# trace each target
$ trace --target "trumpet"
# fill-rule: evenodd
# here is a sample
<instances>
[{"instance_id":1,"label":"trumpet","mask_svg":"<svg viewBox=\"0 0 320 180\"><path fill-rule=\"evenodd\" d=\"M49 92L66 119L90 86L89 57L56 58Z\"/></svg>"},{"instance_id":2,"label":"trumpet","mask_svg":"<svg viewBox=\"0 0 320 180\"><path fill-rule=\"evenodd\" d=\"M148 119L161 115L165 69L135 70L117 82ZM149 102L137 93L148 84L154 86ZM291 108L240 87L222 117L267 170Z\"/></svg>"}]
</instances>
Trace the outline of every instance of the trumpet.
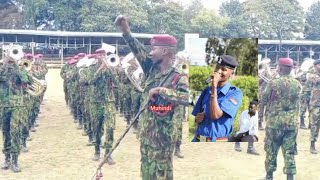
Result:
<instances>
[{"instance_id":1,"label":"trumpet","mask_svg":"<svg viewBox=\"0 0 320 180\"><path fill-rule=\"evenodd\" d=\"M107 56L104 62L105 64L111 67L115 67L119 66L120 62L120 59L118 55L116 54L109 54L111 55Z\"/></svg>"}]
</instances>

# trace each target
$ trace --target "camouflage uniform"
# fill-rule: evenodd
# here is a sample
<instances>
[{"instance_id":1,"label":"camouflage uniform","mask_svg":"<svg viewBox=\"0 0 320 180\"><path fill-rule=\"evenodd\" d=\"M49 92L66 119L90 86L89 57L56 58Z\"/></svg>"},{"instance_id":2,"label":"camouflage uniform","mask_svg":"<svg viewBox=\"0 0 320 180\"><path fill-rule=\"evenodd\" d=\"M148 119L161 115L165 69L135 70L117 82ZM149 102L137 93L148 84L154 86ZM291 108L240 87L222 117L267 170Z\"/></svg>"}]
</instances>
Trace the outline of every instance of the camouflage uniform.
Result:
<instances>
[{"instance_id":1,"label":"camouflage uniform","mask_svg":"<svg viewBox=\"0 0 320 180\"><path fill-rule=\"evenodd\" d=\"M138 60L146 76L145 87L144 93L142 93L141 102L145 103L149 96L148 95L150 89L157 87L164 78L168 77L161 87L164 87L157 96L155 102L152 103L148 102L147 109L141 114L139 123L140 129L140 138L141 146L140 144L141 158L141 169L142 179L148 180L153 179L164 179L168 180L173 179L173 163L172 165L174 147L177 140L177 134L178 120L172 118L176 116L175 113L182 113L176 110L176 104L181 104L188 105L188 81L187 76L182 75L177 69L169 68L165 75L161 74L159 67L153 65L153 62L149 59L147 59L147 54L143 45L129 34L123 37ZM172 106L172 111L160 112L161 111L154 112L149 109L154 105L157 106Z\"/></svg>"},{"instance_id":2,"label":"camouflage uniform","mask_svg":"<svg viewBox=\"0 0 320 180\"><path fill-rule=\"evenodd\" d=\"M21 121L22 125L21 130L21 137L22 151L27 151L27 148L26 141L29 136L29 133L31 121L31 116L32 108L30 105L34 104L33 103L31 99L31 97L28 93L24 93L23 96L23 100L25 105L26 106L21 108L21 115L22 119Z\"/></svg>"},{"instance_id":3,"label":"camouflage uniform","mask_svg":"<svg viewBox=\"0 0 320 180\"><path fill-rule=\"evenodd\" d=\"M317 72L316 69L314 69L309 72L309 78L307 82L307 86L311 87L310 109L310 120L311 128L310 126L311 132L310 140L311 142L311 150L310 148L311 153L312 153L316 154L317 152L315 149L315 145L314 145L317 140L319 135L320 121L320 72Z\"/></svg>"},{"instance_id":4,"label":"camouflage uniform","mask_svg":"<svg viewBox=\"0 0 320 180\"><path fill-rule=\"evenodd\" d=\"M137 90L136 88L132 88L131 91L132 102L131 111L132 109L131 114L132 119L134 116L135 118L135 116L138 112L140 108L141 104L141 97L142 93ZM134 132L135 132L135 134L138 129L138 121L137 121L133 124ZM139 137L137 134L137 138Z\"/></svg>"},{"instance_id":5,"label":"camouflage uniform","mask_svg":"<svg viewBox=\"0 0 320 180\"><path fill-rule=\"evenodd\" d=\"M19 172L20 170L18 163L18 157L20 153L20 146L21 138L20 140L21 132L22 114L21 110L25 107L25 103L23 101L23 88L30 82L30 78L25 70L20 69L17 65L3 65L0 69L0 101L3 108L3 128L2 126L3 134L3 152L5 155L5 163L1 168L5 169L9 168L11 161L11 156L13 162L11 167L14 172Z\"/></svg>"},{"instance_id":6,"label":"camouflage uniform","mask_svg":"<svg viewBox=\"0 0 320 180\"><path fill-rule=\"evenodd\" d=\"M97 71L101 64L100 63L96 63L96 64L89 67L89 74L88 76L90 80L87 82L89 82L90 94L90 118L92 121L92 131L93 143L95 146L95 154L100 154L101 136L102 138L103 132L103 125L105 117L105 104L106 86L106 82L104 78L101 74L101 73L96 74Z\"/></svg>"},{"instance_id":7,"label":"camouflage uniform","mask_svg":"<svg viewBox=\"0 0 320 180\"><path fill-rule=\"evenodd\" d=\"M259 103L258 116L259 125L259 129L263 130L264 129L262 125L262 124L264 120L264 114L265 108L262 104L260 99ZM262 95L263 95L264 92L267 85L267 84L263 79L259 78L259 94ZM270 78L267 72L268 71L265 71L262 73L264 77ZM260 97L262 97L261 95Z\"/></svg>"},{"instance_id":8,"label":"camouflage uniform","mask_svg":"<svg viewBox=\"0 0 320 180\"><path fill-rule=\"evenodd\" d=\"M61 69L60 76L62 77L63 81L63 85L65 97L65 101L68 106L69 99L68 92L68 88L67 83L66 74L68 71L70 67L68 66L71 66L67 63L63 65Z\"/></svg>"},{"instance_id":9,"label":"camouflage uniform","mask_svg":"<svg viewBox=\"0 0 320 180\"><path fill-rule=\"evenodd\" d=\"M299 80L302 85L302 94L300 102L300 127L305 129L306 128L305 126L306 112L310 110L310 109L309 105L310 101L311 90L310 83L307 83L307 73L303 73L299 78ZM309 112L308 114L310 114Z\"/></svg>"},{"instance_id":10,"label":"camouflage uniform","mask_svg":"<svg viewBox=\"0 0 320 180\"><path fill-rule=\"evenodd\" d=\"M120 76L119 75L121 84L119 82L121 89L121 94L119 94L120 96L121 108L123 112L128 125L130 124L132 107L132 98L131 93L132 89L132 85L129 79L126 75L124 71L121 71Z\"/></svg>"},{"instance_id":11,"label":"camouflage uniform","mask_svg":"<svg viewBox=\"0 0 320 180\"><path fill-rule=\"evenodd\" d=\"M285 174L296 174L296 168L294 156L297 154L296 145L296 141L298 130L299 103L302 88L300 83L295 79L289 75L287 76L283 76L270 81L266 88L266 92L262 95L262 103L266 108L266 129L265 146L264 148L266 152L265 168L268 173L276 171L277 165L277 157L278 151L281 146L284 158L285 166L283 170Z\"/></svg>"},{"instance_id":12,"label":"camouflage uniform","mask_svg":"<svg viewBox=\"0 0 320 180\"><path fill-rule=\"evenodd\" d=\"M91 125L89 109L90 111L90 104L89 99L90 101L89 85L88 83L90 79L89 78L89 69L88 67L81 69L81 74L79 74L79 78L80 94L81 99L82 103L82 116L84 128L84 135L88 135L88 134L91 130Z\"/></svg>"},{"instance_id":13,"label":"camouflage uniform","mask_svg":"<svg viewBox=\"0 0 320 180\"><path fill-rule=\"evenodd\" d=\"M32 67L31 72L37 72L35 73L30 74L39 80L45 80L45 77L48 72L48 69L46 63L42 60L38 60L37 62L32 65ZM43 93L39 98L40 98L40 104L43 100L43 98L46 91L46 87Z\"/></svg>"},{"instance_id":14,"label":"camouflage uniform","mask_svg":"<svg viewBox=\"0 0 320 180\"><path fill-rule=\"evenodd\" d=\"M68 86L69 98L70 102L69 104L71 111L73 115L74 120L76 123L78 118L77 113L77 93L77 76L78 70L74 63L73 66L72 64L69 71L68 71L66 76L68 81Z\"/></svg>"}]
</instances>

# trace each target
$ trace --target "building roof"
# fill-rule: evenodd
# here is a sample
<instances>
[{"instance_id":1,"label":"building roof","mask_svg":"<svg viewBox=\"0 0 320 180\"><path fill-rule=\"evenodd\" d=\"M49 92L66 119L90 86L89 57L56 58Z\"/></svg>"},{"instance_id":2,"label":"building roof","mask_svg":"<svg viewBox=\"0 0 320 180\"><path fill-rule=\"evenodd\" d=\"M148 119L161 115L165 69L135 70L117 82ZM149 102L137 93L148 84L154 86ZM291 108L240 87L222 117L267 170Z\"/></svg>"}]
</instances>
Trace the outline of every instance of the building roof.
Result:
<instances>
[{"instance_id":1,"label":"building roof","mask_svg":"<svg viewBox=\"0 0 320 180\"><path fill-rule=\"evenodd\" d=\"M43 36L48 36L67 37L122 37L122 33L110 32L82 32L62 31L52 31L32 30L27 30L7 29L0 29L0 34L22 35L26 35ZM151 38L158 34L152 34L136 33L132 33L134 37L139 38Z\"/></svg>"},{"instance_id":2,"label":"building roof","mask_svg":"<svg viewBox=\"0 0 320 180\"><path fill-rule=\"evenodd\" d=\"M282 44L289 45L320 45L320 41L304 40L282 40ZM258 42L259 45L277 44L280 44L280 41L278 40L263 40L259 39Z\"/></svg>"}]
</instances>

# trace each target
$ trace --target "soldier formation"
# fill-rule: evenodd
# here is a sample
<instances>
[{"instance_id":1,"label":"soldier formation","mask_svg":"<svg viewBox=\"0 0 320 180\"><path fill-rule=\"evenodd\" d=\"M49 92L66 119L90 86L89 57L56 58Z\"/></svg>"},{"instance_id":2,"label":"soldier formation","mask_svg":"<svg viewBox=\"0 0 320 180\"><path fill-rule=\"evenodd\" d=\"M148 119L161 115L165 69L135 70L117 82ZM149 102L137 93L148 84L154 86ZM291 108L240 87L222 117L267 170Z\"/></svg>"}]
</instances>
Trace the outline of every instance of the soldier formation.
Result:
<instances>
[{"instance_id":1,"label":"soldier formation","mask_svg":"<svg viewBox=\"0 0 320 180\"><path fill-rule=\"evenodd\" d=\"M320 121L319 123L320 99L320 60L312 60L312 66L306 69L299 68L301 69L296 74L292 74L292 72L295 67L292 59L288 58L279 58L278 74L274 74L270 73L269 65L270 61L269 59L263 59L259 64L259 92L260 100L259 125L261 129L265 129L262 126L263 118L265 118L266 124L266 131L265 148L267 156L265 162L267 174L266 179L273 179L273 173L276 169L276 160L279 148L282 148L285 161L284 173L287 174L288 179L293 179L296 172L296 168L294 156L297 154L297 137L299 125L301 129L306 129L310 128L310 153L317 154L315 146L319 133ZM309 122L309 127L305 126L306 111L310 115Z\"/></svg>"},{"instance_id":2,"label":"soldier formation","mask_svg":"<svg viewBox=\"0 0 320 180\"><path fill-rule=\"evenodd\" d=\"M21 152L28 152L27 143L28 140L32 140L30 132L36 132L35 126L36 128L38 125L38 115L40 110L40 106L46 89L45 76L48 71L46 64L42 59L44 55L40 54L36 55L28 54L23 54L22 49L17 46L11 46L4 52L5 56L0 65L0 126L3 133L3 152L5 156L5 161L1 168L4 169L10 169L14 172L20 172L21 170L18 162L18 158Z\"/></svg>"},{"instance_id":3,"label":"soldier formation","mask_svg":"<svg viewBox=\"0 0 320 180\"><path fill-rule=\"evenodd\" d=\"M144 92L139 91L132 83L121 64L125 56L114 58L115 62L111 61L111 57L117 57L115 51L101 47L95 51L95 54L90 54L80 53L71 58L67 58L67 63L63 65L60 74L64 81L65 100L70 109L75 123L78 123L78 129L83 129L83 135L88 137L88 146L94 146L94 155L92 160L97 161L101 159L101 148L105 148L104 157L105 162L111 165L115 164L113 158L109 155L113 146L115 125L117 117L123 117L128 128L136 115L143 106L148 97L151 90L156 87L162 79L160 69L151 69L153 63L147 65L149 69L143 69L148 78L143 82L146 86ZM151 177L164 176L164 174L158 174L156 170L148 170L152 158L156 158L153 163L159 164L153 167L167 168L172 173L172 164L170 164L173 152L178 158L183 158L180 148L182 136L182 122L185 116L185 110L184 106L178 104L185 99L188 106L187 76L181 74L178 69L172 67L171 61L168 68L173 70L167 74L163 75L169 77L161 87L166 91L154 93L156 105L172 105L173 111L152 111L148 105L145 111L147 114L141 114L139 122L137 120L133 125L133 131L142 142L141 147L141 153L143 161L142 166L142 172L144 179ZM140 44L131 41L124 37L126 41L136 57L141 57L136 53L143 50ZM141 58L139 62L143 68L147 68ZM102 136L105 135L105 140L102 144ZM168 174L164 177L172 177L172 175ZM180 88L181 94L175 88ZM174 57L175 53L170 55ZM165 158L166 162L161 158Z\"/></svg>"}]
</instances>

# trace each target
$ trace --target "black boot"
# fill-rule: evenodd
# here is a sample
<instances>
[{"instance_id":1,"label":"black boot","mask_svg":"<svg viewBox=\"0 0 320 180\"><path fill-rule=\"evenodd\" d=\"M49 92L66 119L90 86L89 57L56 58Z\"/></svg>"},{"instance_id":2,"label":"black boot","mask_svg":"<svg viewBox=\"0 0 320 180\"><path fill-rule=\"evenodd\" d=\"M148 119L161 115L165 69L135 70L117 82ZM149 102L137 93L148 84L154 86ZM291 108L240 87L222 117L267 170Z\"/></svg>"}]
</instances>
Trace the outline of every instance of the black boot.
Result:
<instances>
[{"instance_id":1,"label":"black boot","mask_svg":"<svg viewBox=\"0 0 320 180\"><path fill-rule=\"evenodd\" d=\"M180 145L181 147L181 141L177 141L176 144L175 153L173 154L179 158L184 158L184 156L181 152Z\"/></svg>"},{"instance_id":2,"label":"black boot","mask_svg":"<svg viewBox=\"0 0 320 180\"><path fill-rule=\"evenodd\" d=\"M273 172L267 172L267 174L265 178L265 180L273 180Z\"/></svg>"},{"instance_id":3,"label":"black boot","mask_svg":"<svg viewBox=\"0 0 320 180\"><path fill-rule=\"evenodd\" d=\"M89 139L88 140L87 146L92 146L93 144L93 142L92 133L88 135Z\"/></svg>"},{"instance_id":4,"label":"black boot","mask_svg":"<svg viewBox=\"0 0 320 180\"><path fill-rule=\"evenodd\" d=\"M100 146L97 146L96 144L95 149L95 153L93 158L91 159L94 161L98 161L100 158Z\"/></svg>"},{"instance_id":5,"label":"black boot","mask_svg":"<svg viewBox=\"0 0 320 180\"><path fill-rule=\"evenodd\" d=\"M315 141L311 141L310 152L313 154L317 154L317 151L315 147Z\"/></svg>"},{"instance_id":6,"label":"black boot","mask_svg":"<svg viewBox=\"0 0 320 180\"><path fill-rule=\"evenodd\" d=\"M292 174L287 174L287 180L294 180L294 175Z\"/></svg>"},{"instance_id":7,"label":"black boot","mask_svg":"<svg viewBox=\"0 0 320 180\"><path fill-rule=\"evenodd\" d=\"M18 164L18 156L17 155L13 155L12 158L11 170L16 173L19 172L21 172L21 169Z\"/></svg>"},{"instance_id":8,"label":"black boot","mask_svg":"<svg viewBox=\"0 0 320 180\"><path fill-rule=\"evenodd\" d=\"M36 130L34 126L35 125L33 125L30 130L32 132L36 132Z\"/></svg>"},{"instance_id":9,"label":"black boot","mask_svg":"<svg viewBox=\"0 0 320 180\"><path fill-rule=\"evenodd\" d=\"M300 119L300 128L303 129L308 129L305 124L305 123L304 119L305 121L304 116L301 116Z\"/></svg>"},{"instance_id":10,"label":"black boot","mask_svg":"<svg viewBox=\"0 0 320 180\"><path fill-rule=\"evenodd\" d=\"M1 169L5 169L6 170L10 168L11 164L11 158L10 153L6 153L5 156L5 161L3 165L2 164Z\"/></svg>"},{"instance_id":11,"label":"black boot","mask_svg":"<svg viewBox=\"0 0 320 180\"><path fill-rule=\"evenodd\" d=\"M106 158L107 155L109 151L106 151L105 157L103 158L107 159L104 161L110 165L113 165L117 163L111 158L113 157L110 156Z\"/></svg>"},{"instance_id":12,"label":"black boot","mask_svg":"<svg viewBox=\"0 0 320 180\"><path fill-rule=\"evenodd\" d=\"M26 138L22 138L22 146L21 151L24 152L28 152L28 149L26 143Z\"/></svg>"}]
</instances>

